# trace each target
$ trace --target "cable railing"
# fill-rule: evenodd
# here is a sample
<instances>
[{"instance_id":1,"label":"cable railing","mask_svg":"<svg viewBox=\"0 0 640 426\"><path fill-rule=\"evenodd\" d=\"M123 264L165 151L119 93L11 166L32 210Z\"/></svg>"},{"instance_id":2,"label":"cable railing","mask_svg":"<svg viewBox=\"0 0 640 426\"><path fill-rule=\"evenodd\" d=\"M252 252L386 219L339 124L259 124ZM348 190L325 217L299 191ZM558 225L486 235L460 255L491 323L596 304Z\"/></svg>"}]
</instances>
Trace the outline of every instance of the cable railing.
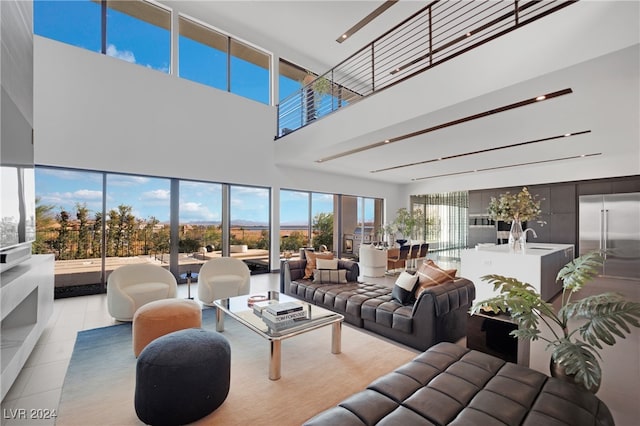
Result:
<instances>
[{"instance_id":1,"label":"cable railing","mask_svg":"<svg viewBox=\"0 0 640 426\"><path fill-rule=\"evenodd\" d=\"M301 88L282 100L278 106L278 138L307 125L346 106L351 105L374 93L390 87L507 33L561 9L577 1L525 0L494 1L451 1L435 0L361 49L322 75L308 76L301 84Z\"/></svg>"}]
</instances>

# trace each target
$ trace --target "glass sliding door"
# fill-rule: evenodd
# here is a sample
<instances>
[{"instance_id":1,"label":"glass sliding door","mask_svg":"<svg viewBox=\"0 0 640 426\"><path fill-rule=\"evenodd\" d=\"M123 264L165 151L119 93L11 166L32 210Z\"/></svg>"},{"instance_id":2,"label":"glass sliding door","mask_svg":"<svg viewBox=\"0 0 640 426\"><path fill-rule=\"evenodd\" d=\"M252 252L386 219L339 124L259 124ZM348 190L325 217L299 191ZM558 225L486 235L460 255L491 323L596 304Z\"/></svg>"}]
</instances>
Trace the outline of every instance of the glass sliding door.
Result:
<instances>
[{"instance_id":1,"label":"glass sliding door","mask_svg":"<svg viewBox=\"0 0 640 426\"><path fill-rule=\"evenodd\" d=\"M170 232L170 179L114 174L106 174L106 181L106 207L104 244L106 256L106 262L105 267L107 276L114 269L123 264L140 263L150 263L169 268Z\"/></svg>"},{"instance_id":2,"label":"glass sliding door","mask_svg":"<svg viewBox=\"0 0 640 426\"><path fill-rule=\"evenodd\" d=\"M312 219L312 246L318 250L322 246L326 246L328 251L337 252L337 247L335 231L339 228L335 224L336 215L334 213L337 196L332 194L312 193L312 207L311 211Z\"/></svg>"},{"instance_id":3,"label":"glass sliding door","mask_svg":"<svg viewBox=\"0 0 640 426\"><path fill-rule=\"evenodd\" d=\"M270 272L269 248L270 244L270 190L266 188L229 185L229 250L230 256L241 259L246 263L253 274Z\"/></svg>"},{"instance_id":4,"label":"glass sliding door","mask_svg":"<svg viewBox=\"0 0 640 426\"><path fill-rule=\"evenodd\" d=\"M293 257L297 257L300 248L309 246L310 242L310 229L309 214L310 194L307 192L284 190L280 190L280 251L282 256L286 258Z\"/></svg>"},{"instance_id":5,"label":"glass sliding door","mask_svg":"<svg viewBox=\"0 0 640 426\"><path fill-rule=\"evenodd\" d=\"M103 196L103 173L53 169L37 167L35 171L36 199L36 240L32 247L33 254L55 254L55 287L56 297L65 297L86 294L99 293L104 291L101 281L102 268Z\"/></svg>"},{"instance_id":6,"label":"glass sliding door","mask_svg":"<svg viewBox=\"0 0 640 426\"><path fill-rule=\"evenodd\" d=\"M179 265L178 269L181 281L188 272L198 272L202 264L210 259L221 255L222 241L222 185L213 183L187 181L181 180L179 184L179 218L178 222L179 244Z\"/></svg>"}]
</instances>

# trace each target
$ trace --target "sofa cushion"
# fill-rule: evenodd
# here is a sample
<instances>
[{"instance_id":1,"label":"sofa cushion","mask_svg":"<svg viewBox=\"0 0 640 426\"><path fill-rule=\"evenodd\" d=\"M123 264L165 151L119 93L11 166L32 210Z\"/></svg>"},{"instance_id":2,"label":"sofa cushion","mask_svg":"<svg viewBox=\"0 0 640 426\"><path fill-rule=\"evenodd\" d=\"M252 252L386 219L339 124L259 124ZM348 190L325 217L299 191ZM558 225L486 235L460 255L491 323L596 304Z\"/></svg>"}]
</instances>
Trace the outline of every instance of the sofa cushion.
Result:
<instances>
[{"instance_id":1,"label":"sofa cushion","mask_svg":"<svg viewBox=\"0 0 640 426\"><path fill-rule=\"evenodd\" d=\"M407 272L403 271L399 276L396 281L392 291L392 297L400 303L404 305L412 302L413 298L414 290L418 280L418 275L413 275Z\"/></svg>"},{"instance_id":2,"label":"sofa cushion","mask_svg":"<svg viewBox=\"0 0 640 426\"><path fill-rule=\"evenodd\" d=\"M416 274L418 277L418 284L415 290L415 296L417 299L426 288L449 282L454 280L458 270L454 269L446 270L440 267L431 260L430 259L424 261L417 270Z\"/></svg>"},{"instance_id":3,"label":"sofa cushion","mask_svg":"<svg viewBox=\"0 0 640 426\"><path fill-rule=\"evenodd\" d=\"M337 270L338 268L338 259L328 259L318 258L316 259L317 269L322 270Z\"/></svg>"},{"instance_id":4,"label":"sofa cushion","mask_svg":"<svg viewBox=\"0 0 640 426\"><path fill-rule=\"evenodd\" d=\"M306 262L304 279L310 279L313 275L314 270L317 269L316 259L333 259L333 253L316 253L312 251L305 250Z\"/></svg>"},{"instance_id":5,"label":"sofa cushion","mask_svg":"<svg viewBox=\"0 0 640 426\"><path fill-rule=\"evenodd\" d=\"M315 269L313 273L313 282L321 284L333 284L331 283L345 284L348 282L346 277L347 271L343 269Z\"/></svg>"}]
</instances>

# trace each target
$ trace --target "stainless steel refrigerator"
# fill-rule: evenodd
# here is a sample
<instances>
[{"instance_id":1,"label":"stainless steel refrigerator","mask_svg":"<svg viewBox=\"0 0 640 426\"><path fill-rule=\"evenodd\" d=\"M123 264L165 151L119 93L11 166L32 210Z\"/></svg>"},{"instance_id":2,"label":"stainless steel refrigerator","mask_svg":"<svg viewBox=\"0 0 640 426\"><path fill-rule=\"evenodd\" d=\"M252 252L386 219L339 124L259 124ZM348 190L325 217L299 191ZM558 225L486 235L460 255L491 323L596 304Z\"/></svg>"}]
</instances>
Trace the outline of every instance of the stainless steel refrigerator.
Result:
<instances>
[{"instance_id":1,"label":"stainless steel refrigerator","mask_svg":"<svg viewBox=\"0 0 640 426\"><path fill-rule=\"evenodd\" d=\"M621 194L587 195L579 197L579 255L598 249L607 250L606 258L603 269L602 274L607 276L629 278L640 280L640 193L625 193Z\"/></svg>"}]
</instances>

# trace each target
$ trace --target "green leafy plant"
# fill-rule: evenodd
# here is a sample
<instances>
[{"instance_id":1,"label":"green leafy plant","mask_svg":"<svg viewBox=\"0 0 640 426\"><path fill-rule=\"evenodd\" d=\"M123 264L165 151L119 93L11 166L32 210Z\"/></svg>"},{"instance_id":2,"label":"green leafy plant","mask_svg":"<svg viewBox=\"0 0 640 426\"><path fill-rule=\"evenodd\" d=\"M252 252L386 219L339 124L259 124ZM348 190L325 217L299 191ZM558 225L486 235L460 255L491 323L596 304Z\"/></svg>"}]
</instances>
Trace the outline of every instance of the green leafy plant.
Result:
<instances>
[{"instance_id":1,"label":"green leafy plant","mask_svg":"<svg viewBox=\"0 0 640 426\"><path fill-rule=\"evenodd\" d=\"M478 313L482 308L489 308L495 312L508 312L519 328L511 332L512 336L522 339L535 340L539 339L547 342L546 350L551 350L552 361L565 369L566 374L573 377L576 382L588 389L598 388L602 373L598 360L600 356L598 350L603 349L603 344L612 345L616 343L616 336L625 339L625 333L631 333L630 326L640 327L640 303L628 301L618 293L608 292L591 296L575 301L571 300L571 296L596 276L599 268L603 263L602 252L594 251L579 257L565 265L559 272L556 280L562 282L563 289L560 307L556 312L552 304L544 301L531 285L512 278L496 275L483 276L482 279L493 285L500 295L481 301L475 302L471 309L472 314ZM569 330L569 322L573 319L586 320L573 330ZM542 324L550 330L552 337L548 338L540 334Z\"/></svg>"},{"instance_id":2,"label":"green leafy plant","mask_svg":"<svg viewBox=\"0 0 640 426\"><path fill-rule=\"evenodd\" d=\"M391 225L394 230L402 234L406 238L411 238L414 234L414 232L420 224L424 222L424 215L420 209L410 211L406 208L399 208L396 213L396 217Z\"/></svg>"}]
</instances>

